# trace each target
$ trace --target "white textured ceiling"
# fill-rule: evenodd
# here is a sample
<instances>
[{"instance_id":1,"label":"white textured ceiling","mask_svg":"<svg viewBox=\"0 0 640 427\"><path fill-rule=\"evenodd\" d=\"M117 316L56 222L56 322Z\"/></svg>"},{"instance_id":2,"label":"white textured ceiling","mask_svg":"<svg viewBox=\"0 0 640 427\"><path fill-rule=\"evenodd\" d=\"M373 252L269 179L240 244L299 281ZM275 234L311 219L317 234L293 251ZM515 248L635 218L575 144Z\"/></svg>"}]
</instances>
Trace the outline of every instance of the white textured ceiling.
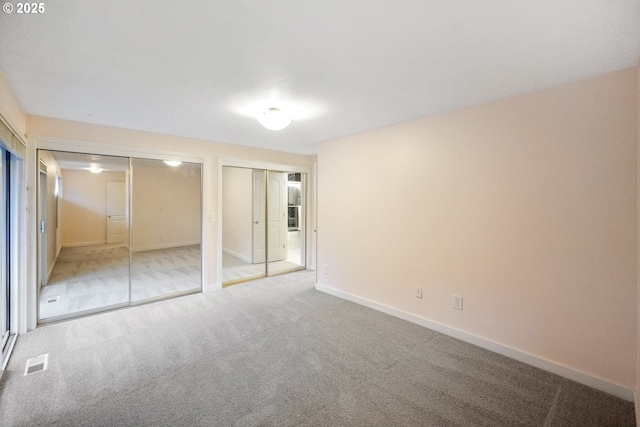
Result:
<instances>
[{"instance_id":1,"label":"white textured ceiling","mask_svg":"<svg viewBox=\"0 0 640 427\"><path fill-rule=\"evenodd\" d=\"M44 14L0 14L0 69L26 112L30 114L307 154L314 153L319 142L463 107L474 105L637 65L640 57L640 0L332 0L314 1L292 0L176 1L160 0L45 0ZM259 111L272 106L291 111L294 121L288 128L276 132L262 128L254 118Z\"/></svg>"}]
</instances>

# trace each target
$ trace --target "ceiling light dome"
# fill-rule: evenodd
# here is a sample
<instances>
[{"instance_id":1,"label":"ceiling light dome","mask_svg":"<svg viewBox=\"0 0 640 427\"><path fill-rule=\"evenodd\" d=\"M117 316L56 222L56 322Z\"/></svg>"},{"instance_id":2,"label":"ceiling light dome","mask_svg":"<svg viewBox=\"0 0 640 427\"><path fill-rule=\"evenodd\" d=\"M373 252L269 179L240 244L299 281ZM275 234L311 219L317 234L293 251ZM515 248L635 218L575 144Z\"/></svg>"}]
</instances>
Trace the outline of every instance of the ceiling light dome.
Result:
<instances>
[{"instance_id":1,"label":"ceiling light dome","mask_svg":"<svg viewBox=\"0 0 640 427\"><path fill-rule=\"evenodd\" d=\"M181 161L171 160L164 160L164 163L170 166L175 167L179 166L182 162Z\"/></svg>"},{"instance_id":2,"label":"ceiling light dome","mask_svg":"<svg viewBox=\"0 0 640 427\"><path fill-rule=\"evenodd\" d=\"M277 108L273 107L261 113L257 116L257 120L266 128L272 130L280 130L286 127L291 123L292 119L286 114Z\"/></svg>"}]
</instances>

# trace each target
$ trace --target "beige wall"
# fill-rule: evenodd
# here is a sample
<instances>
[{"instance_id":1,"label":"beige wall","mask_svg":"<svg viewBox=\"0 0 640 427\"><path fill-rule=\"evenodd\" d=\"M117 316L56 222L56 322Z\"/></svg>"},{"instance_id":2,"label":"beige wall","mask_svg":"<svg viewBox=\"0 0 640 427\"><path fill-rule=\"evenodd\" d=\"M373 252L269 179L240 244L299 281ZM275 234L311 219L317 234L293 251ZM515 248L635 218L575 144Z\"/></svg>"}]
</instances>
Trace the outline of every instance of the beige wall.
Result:
<instances>
[{"instance_id":1,"label":"beige wall","mask_svg":"<svg viewBox=\"0 0 640 427\"><path fill-rule=\"evenodd\" d=\"M224 167L223 172L222 218L223 222L222 240L223 250L248 262L252 261L252 241L253 171L249 169L229 167Z\"/></svg>"},{"instance_id":2,"label":"beige wall","mask_svg":"<svg viewBox=\"0 0 640 427\"><path fill-rule=\"evenodd\" d=\"M133 159L132 170L132 251L139 251L197 244L201 242L201 190L202 184L201 165L184 163L177 167L168 166L162 161Z\"/></svg>"},{"instance_id":3,"label":"beige wall","mask_svg":"<svg viewBox=\"0 0 640 427\"><path fill-rule=\"evenodd\" d=\"M58 203L56 193L56 182L60 173L59 166L49 152L42 152L40 158L46 165L46 180L47 186L46 191L47 195L45 203L46 207L47 217L45 221L46 225L47 253L47 274L49 277L53 268L58 254L62 246L61 237L61 231L58 220Z\"/></svg>"},{"instance_id":4,"label":"beige wall","mask_svg":"<svg viewBox=\"0 0 640 427\"><path fill-rule=\"evenodd\" d=\"M107 182L126 182L125 172L114 172L104 171L95 175L87 170L70 170L62 169L63 193L61 214L62 246L77 246L103 244L107 243Z\"/></svg>"},{"instance_id":5,"label":"beige wall","mask_svg":"<svg viewBox=\"0 0 640 427\"><path fill-rule=\"evenodd\" d=\"M22 108L2 74L0 74L0 113L9 123L20 136L24 138L26 131L26 115L22 109Z\"/></svg>"},{"instance_id":6,"label":"beige wall","mask_svg":"<svg viewBox=\"0 0 640 427\"><path fill-rule=\"evenodd\" d=\"M637 134L636 101L637 69L630 69L550 89L320 144L318 159L318 281L321 285L412 314L630 389L635 388L636 340L636 174ZM464 296L464 311L452 310L452 295ZM423 287L423 299L415 298L415 286Z\"/></svg>"}]
</instances>

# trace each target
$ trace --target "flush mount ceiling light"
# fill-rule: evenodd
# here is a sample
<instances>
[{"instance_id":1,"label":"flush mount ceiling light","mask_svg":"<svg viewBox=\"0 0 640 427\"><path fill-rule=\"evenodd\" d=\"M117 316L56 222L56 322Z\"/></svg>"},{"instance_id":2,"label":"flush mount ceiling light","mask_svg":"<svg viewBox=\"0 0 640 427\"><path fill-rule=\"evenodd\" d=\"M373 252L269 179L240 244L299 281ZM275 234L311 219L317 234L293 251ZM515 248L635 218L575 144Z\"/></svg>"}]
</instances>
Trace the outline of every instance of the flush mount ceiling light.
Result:
<instances>
[{"instance_id":1,"label":"flush mount ceiling light","mask_svg":"<svg viewBox=\"0 0 640 427\"><path fill-rule=\"evenodd\" d=\"M273 107L261 113L256 117L259 122L266 128L272 130L280 130L286 127L291 123L292 119L288 115L277 108Z\"/></svg>"},{"instance_id":2,"label":"flush mount ceiling light","mask_svg":"<svg viewBox=\"0 0 640 427\"><path fill-rule=\"evenodd\" d=\"M164 160L164 163L170 166L175 167L179 166L182 162L181 161L169 160Z\"/></svg>"},{"instance_id":3,"label":"flush mount ceiling light","mask_svg":"<svg viewBox=\"0 0 640 427\"><path fill-rule=\"evenodd\" d=\"M95 174L101 173L102 171L103 170L96 165L92 165L89 169L89 171Z\"/></svg>"}]
</instances>

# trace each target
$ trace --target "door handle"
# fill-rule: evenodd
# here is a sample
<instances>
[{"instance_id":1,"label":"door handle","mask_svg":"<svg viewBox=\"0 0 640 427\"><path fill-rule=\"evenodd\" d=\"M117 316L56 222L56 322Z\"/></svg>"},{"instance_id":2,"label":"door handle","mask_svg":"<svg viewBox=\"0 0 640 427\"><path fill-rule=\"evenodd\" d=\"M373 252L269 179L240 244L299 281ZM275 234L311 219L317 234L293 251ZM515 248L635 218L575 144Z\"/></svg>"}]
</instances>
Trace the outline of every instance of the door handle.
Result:
<instances>
[{"instance_id":1,"label":"door handle","mask_svg":"<svg viewBox=\"0 0 640 427\"><path fill-rule=\"evenodd\" d=\"M259 224L259 221L254 221L254 224Z\"/></svg>"}]
</instances>

